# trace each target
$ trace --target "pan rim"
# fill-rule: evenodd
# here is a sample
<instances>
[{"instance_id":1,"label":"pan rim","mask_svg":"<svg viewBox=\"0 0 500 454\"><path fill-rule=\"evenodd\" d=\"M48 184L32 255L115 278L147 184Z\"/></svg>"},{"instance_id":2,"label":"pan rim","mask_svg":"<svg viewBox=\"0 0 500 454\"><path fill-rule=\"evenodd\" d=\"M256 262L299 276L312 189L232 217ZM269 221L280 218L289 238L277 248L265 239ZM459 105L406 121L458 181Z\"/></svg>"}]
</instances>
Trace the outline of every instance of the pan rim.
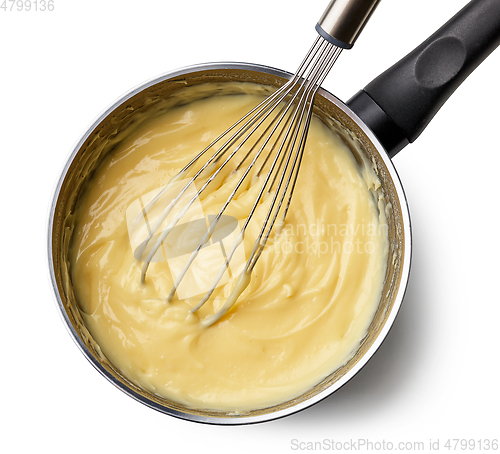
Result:
<instances>
[{"instance_id":1,"label":"pan rim","mask_svg":"<svg viewBox=\"0 0 500 454\"><path fill-rule=\"evenodd\" d=\"M89 362L111 383L132 398L162 413L182 419L200 423L220 425L241 425L265 422L291 415L314 405L337 391L359 372L373 356L386 338L400 309L406 290L410 271L412 252L412 235L409 209L405 193L398 174L389 156L374 134L350 108L327 90L320 88L318 93L333 104L351 118L373 144L390 175L400 203L404 236L404 255L402 259L401 278L391 311L384 325L371 346L353 367L335 383L310 398L284 409L269 413L250 416L226 417L204 416L181 412L161 405L144 397L125 385L110 374L89 351L73 327L66 311L58 289L54 266L53 251L53 236L54 220L59 195L70 166L81 147L90 135L109 114L138 93L166 80L196 72L203 71L231 69L259 72L289 79L293 74L276 68L258 64L239 62L212 62L183 67L157 76L133 88L115 101L95 119L76 142L66 159L52 194L49 208L47 228L48 236L47 241L48 263L51 282L58 310L70 335Z\"/></svg>"}]
</instances>

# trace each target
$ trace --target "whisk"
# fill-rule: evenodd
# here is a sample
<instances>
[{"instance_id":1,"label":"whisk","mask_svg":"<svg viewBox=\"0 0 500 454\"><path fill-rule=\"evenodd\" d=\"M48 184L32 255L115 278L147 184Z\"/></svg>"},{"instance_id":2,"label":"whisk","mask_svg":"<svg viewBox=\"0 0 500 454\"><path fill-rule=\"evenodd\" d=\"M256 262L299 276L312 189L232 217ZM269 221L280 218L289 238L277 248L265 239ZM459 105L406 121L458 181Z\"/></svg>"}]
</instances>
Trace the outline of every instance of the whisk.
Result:
<instances>
[{"instance_id":1,"label":"whisk","mask_svg":"<svg viewBox=\"0 0 500 454\"><path fill-rule=\"evenodd\" d=\"M211 286L191 312L199 310L210 298L228 269L237 248L242 244L245 232L258 206L264 198L268 198L269 207L251 253L228 298L216 313L202 320L202 325L209 326L219 320L234 304L249 283L251 274L265 247L274 225L277 232L283 227L297 179L312 115L315 95L343 49L350 49L380 0L332 0L315 28L319 35L294 75L290 80L218 137L187 164L171 182L164 188L142 209L141 216L149 212L166 192L171 184L186 178L186 183L163 211L149 231L148 235L138 248L138 258L147 253L141 272L141 283L145 282L148 267L159 249L184 215L207 187L233 159L240 159L232 173L239 171L241 175L229 196L216 216L212 216L209 226L174 282L166 301L171 303L181 282L200 251L212 237L225 211L246 179L257 179L262 182L258 195L240 232L231 247ZM180 201L186 199L186 193L188 201L182 206L164 230L160 231L162 225ZM210 156L190 178L186 175L202 162L203 156ZM194 184L202 181L199 190Z\"/></svg>"}]
</instances>

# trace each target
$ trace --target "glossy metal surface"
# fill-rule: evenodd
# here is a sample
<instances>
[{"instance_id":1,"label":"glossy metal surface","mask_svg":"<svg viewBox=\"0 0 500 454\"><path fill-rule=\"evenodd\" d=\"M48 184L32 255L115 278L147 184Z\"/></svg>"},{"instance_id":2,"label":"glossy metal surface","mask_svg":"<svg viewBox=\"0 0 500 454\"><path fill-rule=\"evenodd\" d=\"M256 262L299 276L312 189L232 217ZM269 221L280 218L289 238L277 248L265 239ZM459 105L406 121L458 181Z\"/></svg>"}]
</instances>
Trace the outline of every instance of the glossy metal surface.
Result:
<instances>
[{"instance_id":1,"label":"glossy metal surface","mask_svg":"<svg viewBox=\"0 0 500 454\"><path fill-rule=\"evenodd\" d=\"M317 24L316 29L321 36L334 44L347 49L351 48L371 16L380 0L332 0L324 12Z\"/></svg>"}]
</instances>

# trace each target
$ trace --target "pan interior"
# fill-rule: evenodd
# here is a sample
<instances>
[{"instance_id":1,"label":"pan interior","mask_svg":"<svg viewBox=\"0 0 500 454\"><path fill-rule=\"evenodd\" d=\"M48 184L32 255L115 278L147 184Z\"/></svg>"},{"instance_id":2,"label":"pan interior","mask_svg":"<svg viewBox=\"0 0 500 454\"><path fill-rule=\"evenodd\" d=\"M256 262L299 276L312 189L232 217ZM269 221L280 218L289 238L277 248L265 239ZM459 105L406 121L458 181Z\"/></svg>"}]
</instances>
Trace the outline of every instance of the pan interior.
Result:
<instances>
[{"instance_id":1,"label":"pan interior","mask_svg":"<svg viewBox=\"0 0 500 454\"><path fill-rule=\"evenodd\" d=\"M358 160L370 160L380 180L388 220L389 248L387 268L382 297L367 334L352 358L306 393L294 399L272 407L254 410L244 414L230 414L225 412L188 408L145 390L128 380L105 356L84 325L73 291L68 265L68 252L73 232L75 207L86 185L101 162L123 139L144 122L168 109L205 97L235 94L242 91L235 82L249 82L247 92L266 94L286 82L286 78L270 73L246 69L225 69L197 70L161 80L141 90L123 101L96 124L77 146L58 193L52 220L52 248L53 274L62 311L74 336L86 355L99 370L124 391L148 405L170 414L196 420L204 420L208 422L222 422L226 419L272 419L273 415L291 413L316 401L335 390L359 369L373 352L373 348L392 313L397 300L404 274L403 265L405 258L405 233L402 208L393 177L384 160L367 134L341 107L339 103L326 93L317 97L315 112L326 125L338 132ZM197 99L185 88L200 84L201 88L195 91Z\"/></svg>"}]
</instances>

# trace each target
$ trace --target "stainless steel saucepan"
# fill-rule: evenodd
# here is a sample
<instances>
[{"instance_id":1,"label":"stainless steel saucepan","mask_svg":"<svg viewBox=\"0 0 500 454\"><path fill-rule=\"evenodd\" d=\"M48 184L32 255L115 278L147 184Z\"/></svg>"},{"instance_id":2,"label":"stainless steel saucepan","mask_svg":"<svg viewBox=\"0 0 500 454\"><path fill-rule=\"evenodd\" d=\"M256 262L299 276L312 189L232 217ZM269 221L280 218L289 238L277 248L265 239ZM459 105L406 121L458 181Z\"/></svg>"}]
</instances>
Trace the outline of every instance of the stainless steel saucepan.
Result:
<instances>
[{"instance_id":1,"label":"stainless steel saucepan","mask_svg":"<svg viewBox=\"0 0 500 454\"><path fill-rule=\"evenodd\" d=\"M220 63L194 66L167 73L129 92L102 114L81 138L72 152L60 177L51 206L48 236L49 267L58 306L71 335L86 357L102 375L128 395L153 408L170 415L193 421L217 424L241 424L265 421L285 416L305 408L329 396L354 376L372 356L385 338L394 321L402 301L409 275L411 252L411 228L406 198L391 158L406 145L416 139L440 107L458 86L500 43L500 0L473 0L437 32L402 60L369 84L345 104L323 89L318 93L315 112L325 123L347 139L346 143L357 143L352 153L362 153L372 161L377 169L388 210L390 248L382 297L368 332L351 360L316 385L313 389L293 400L268 408L264 408L241 414L193 409L167 400L145 390L128 380L102 353L100 348L86 328L74 297L66 258L72 232L72 216L81 190L103 158L111 151L130 127L146 118L149 110L160 102L169 101L172 107L190 101L180 95L185 87L210 83L204 97L230 93L231 81L248 82L278 87L291 77L289 73L276 69L252 64L236 63Z\"/></svg>"}]
</instances>

